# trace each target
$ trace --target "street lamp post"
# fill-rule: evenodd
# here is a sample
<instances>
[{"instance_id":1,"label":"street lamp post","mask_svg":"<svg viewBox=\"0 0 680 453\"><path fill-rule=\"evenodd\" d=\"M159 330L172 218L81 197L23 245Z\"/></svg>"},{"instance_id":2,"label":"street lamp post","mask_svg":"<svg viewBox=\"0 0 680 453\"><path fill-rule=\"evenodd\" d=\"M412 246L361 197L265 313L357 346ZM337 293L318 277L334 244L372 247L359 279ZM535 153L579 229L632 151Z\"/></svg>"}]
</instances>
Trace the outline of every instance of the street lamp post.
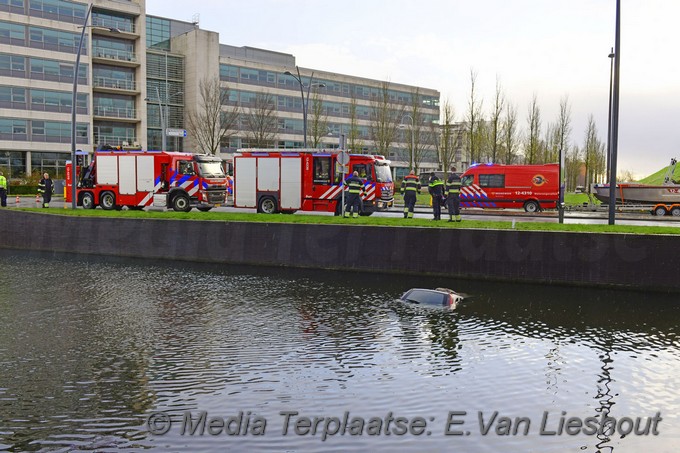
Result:
<instances>
[{"instance_id":1,"label":"street lamp post","mask_svg":"<svg viewBox=\"0 0 680 453\"><path fill-rule=\"evenodd\" d=\"M71 185L72 209L76 209L77 205L76 194L76 186L77 182L76 171L76 113L77 87L79 67L80 60L85 33L86 28L93 5L94 4L90 3L87 10L83 24L75 61L72 96L71 135Z\"/></svg>"},{"instance_id":2,"label":"street lamp post","mask_svg":"<svg viewBox=\"0 0 680 453\"><path fill-rule=\"evenodd\" d=\"M615 56L613 47L608 57L610 58L610 88L609 93L608 116L608 129L607 146L606 169L606 176L608 182L610 178L611 152L611 134L612 126L611 128L612 114L612 105L613 83L614 59Z\"/></svg>"},{"instance_id":3,"label":"street lamp post","mask_svg":"<svg viewBox=\"0 0 680 453\"><path fill-rule=\"evenodd\" d=\"M410 155L409 170L414 170L414 152L415 148L414 133L415 124L412 116L407 114L402 117L402 120L407 117L410 119L411 123L411 146Z\"/></svg>"},{"instance_id":4,"label":"street lamp post","mask_svg":"<svg viewBox=\"0 0 680 453\"><path fill-rule=\"evenodd\" d=\"M316 87L323 87L327 86L323 83L312 83L314 72L311 73L309 84L306 86L307 90L306 99L304 91L305 86L301 78L301 77L298 65L296 68L297 76L289 71L285 71L284 74L291 76L296 79L299 84L301 93L302 104L303 118L303 132L304 136L303 143L303 147L307 149L307 120L309 101L309 97L311 86L313 85Z\"/></svg>"},{"instance_id":5,"label":"street lamp post","mask_svg":"<svg viewBox=\"0 0 680 453\"><path fill-rule=\"evenodd\" d=\"M161 131L161 137L162 143L161 145L162 151L167 151L166 125L165 120L164 111L165 107L161 104L161 100L158 87L156 85L155 89L159 108L160 121Z\"/></svg>"},{"instance_id":6,"label":"street lamp post","mask_svg":"<svg viewBox=\"0 0 680 453\"><path fill-rule=\"evenodd\" d=\"M616 0L616 7L615 43L614 58L614 73L611 110L612 114L611 129L610 133L611 143L609 186L609 198L608 225L615 225L616 186L617 164L619 112L619 90L621 50L620 43L620 0Z\"/></svg>"},{"instance_id":7,"label":"street lamp post","mask_svg":"<svg viewBox=\"0 0 680 453\"><path fill-rule=\"evenodd\" d=\"M78 28L82 28L78 46L73 74L72 102L71 125L71 185L72 209L76 209L77 205L76 194L77 177L76 172L76 114L77 92L77 86L80 60L85 34L85 30L92 26L87 24L93 7L93 3L89 3L87 11L83 23L84 24ZM116 28L108 28L112 33L120 33L120 30Z\"/></svg>"}]
</instances>

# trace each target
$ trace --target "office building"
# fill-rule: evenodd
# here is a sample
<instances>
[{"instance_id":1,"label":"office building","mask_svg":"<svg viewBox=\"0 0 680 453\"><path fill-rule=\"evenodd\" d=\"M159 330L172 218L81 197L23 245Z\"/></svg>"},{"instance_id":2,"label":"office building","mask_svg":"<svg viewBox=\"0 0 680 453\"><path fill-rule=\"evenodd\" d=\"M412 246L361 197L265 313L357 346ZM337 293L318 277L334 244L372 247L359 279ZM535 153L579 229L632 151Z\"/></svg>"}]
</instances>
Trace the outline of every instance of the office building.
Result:
<instances>
[{"instance_id":1,"label":"office building","mask_svg":"<svg viewBox=\"0 0 680 453\"><path fill-rule=\"evenodd\" d=\"M301 148L304 142L303 125L303 97L297 75L310 96L307 119L309 148L312 119L323 118L324 131L315 130L315 147L337 148L343 135L348 138L353 117L355 125L357 152L376 152L370 132L372 102L380 96L383 81L364 78L298 66L295 56L276 51L227 45L229 37L200 28L200 24L147 15L144 0L94 0L88 20L88 2L57 0L0 0L0 168L8 169L12 178L30 171L49 171L56 179L63 178L65 161L70 160L71 140L71 115L74 67L83 30L76 103L76 144L78 149L90 152L107 145L121 148L162 149L164 140L167 150L202 152L188 129L187 114L199 105L201 83L216 78L228 95L224 110L238 108L241 115L219 150L222 154L253 145L256 141L244 117L266 96L277 124L267 145L279 148ZM419 118L423 124L437 124L439 117L439 91L389 82L390 102L405 109L386 158L392 160L398 177L404 174L409 164L412 121L410 111L414 94L418 92ZM417 143L418 148L426 148L419 160L423 169L436 168L438 159L431 143ZM313 113L312 105L320 102L320 109Z\"/></svg>"}]
</instances>

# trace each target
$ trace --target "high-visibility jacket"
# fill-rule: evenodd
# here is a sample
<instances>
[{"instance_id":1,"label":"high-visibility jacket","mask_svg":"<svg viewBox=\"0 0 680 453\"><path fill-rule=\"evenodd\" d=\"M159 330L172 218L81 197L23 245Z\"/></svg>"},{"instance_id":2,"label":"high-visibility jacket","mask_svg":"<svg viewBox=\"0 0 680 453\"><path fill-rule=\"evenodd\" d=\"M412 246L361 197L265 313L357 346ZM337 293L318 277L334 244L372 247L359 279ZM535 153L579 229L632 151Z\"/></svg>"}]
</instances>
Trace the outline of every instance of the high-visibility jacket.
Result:
<instances>
[{"instance_id":1,"label":"high-visibility jacket","mask_svg":"<svg viewBox=\"0 0 680 453\"><path fill-rule=\"evenodd\" d=\"M421 188L421 184L418 176L414 175L407 175L404 179L401 186L400 192L403 194L406 192L411 193L417 193Z\"/></svg>"},{"instance_id":2,"label":"high-visibility jacket","mask_svg":"<svg viewBox=\"0 0 680 453\"><path fill-rule=\"evenodd\" d=\"M452 195L459 195L461 187L461 177L457 174L453 173L449 175L449 176L445 185L445 196Z\"/></svg>"},{"instance_id":3,"label":"high-visibility jacket","mask_svg":"<svg viewBox=\"0 0 680 453\"><path fill-rule=\"evenodd\" d=\"M351 194L360 194L363 188L364 184L363 180L357 176L353 176L348 178L344 181L344 186L348 188L348 192Z\"/></svg>"},{"instance_id":4,"label":"high-visibility jacket","mask_svg":"<svg viewBox=\"0 0 680 453\"><path fill-rule=\"evenodd\" d=\"M0 189L7 189L7 181L5 176L4 175L0 175Z\"/></svg>"},{"instance_id":5,"label":"high-visibility jacket","mask_svg":"<svg viewBox=\"0 0 680 453\"><path fill-rule=\"evenodd\" d=\"M437 177L436 176L432 178L431 177L428 188L430 195L434 197L437 196L442 196L443 194L444 183Z\"/></svg>"}]
</instances>

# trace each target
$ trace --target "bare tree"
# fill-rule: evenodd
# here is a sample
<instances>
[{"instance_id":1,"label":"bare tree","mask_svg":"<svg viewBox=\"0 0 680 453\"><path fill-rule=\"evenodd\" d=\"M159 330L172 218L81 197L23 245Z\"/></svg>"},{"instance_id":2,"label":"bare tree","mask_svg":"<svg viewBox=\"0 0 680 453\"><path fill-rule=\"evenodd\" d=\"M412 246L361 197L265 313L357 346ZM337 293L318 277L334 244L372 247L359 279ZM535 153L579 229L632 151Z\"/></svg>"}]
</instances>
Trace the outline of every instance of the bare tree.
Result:
<instances>
[{"instance_id":1,"label":"bare tree","mask_svg":"<svg viewBox=\"0 0 680 453\"><path fill-rule=\"evenodd\" d=\"M635 175L633 171L629 169L620 172L617 176L617 182L634 182L635 180Z\"/></svg>"},{"instance_id":2,"label":"bare tree","mask_svg":"<svg viewBox=\"0 0 680 453\"><path fill-rule=\"evenodd\" d=\"M210 154L214 154L219 151L222 143L228 143L230 137L234 135L238 126L239 108L235 107L224 110L223 106L228 105L229 93L229 87L221 88L219 77L212 78L206 77L199 82L199 98L196 108L187 112L187 127L190 134L196 140L199 150Z\"/></svg>"},{"instance_id":3,"label":"bare tree","mask_svg":"<svg viewBox=\"0 0 680 453\"><path fill-rule=\"evenodd\" d=\"M571 133L571 109L567 94L560 101L560 110L555 132L555 141L557 146L558 156L567 152L569 145Z\"/></svg>"},{"instance_id":4,"label":"bare tree","mask_svg":"<svg viewBox=\"0 0 680 453\"><path fill-rule=\"evenodd\" d=\"M269 92L257 93L252 106L243 114L243 120L246 131L246 135L250 143L250 147L272 147L276 138L278 127L278 120L276 114L276 105L273 97Z\"/></svg>"},{"instance_id":5,"label":"bare tree","mask_svg":"<svg viewBox=\"0 0 680 453\"><path fill-rule=\"evenodd\" d=\"M468 153L470 158L470 162L475 162L480 159L480 155L478 143L478 124L481 118L482 102L477 100L475 88L477 73L471 69L470 74L471 87L466 118L468 129L466 135L467 135Z\"/></svg>"},{"instance_id":6,"label":"bare tree","mask_svg":"<svg viewBox=\"0 0 680 453\"><path fill-rule=\"evenodd\" d=\"M588 193L590 193L590 185L597 181L598 165L598 153L602 147L597 135L597 128L592 114L589 116L583 151L584 155L584 162L586 178L585 182L587 187Z\"/></svg>"},{"instance_id":7,"label":"bare tree","mask_svg":"<svg viewBox=\"0 0 680 453\"><path fill-rule=\"evenodd\" d=\"M477 162L490 162L491 158L491 124L487 121L481 118L477 122L476 129L474 133L475 140L477 151Z\"/></svg>"},{"instance_id":8,"label":"bare tree","mask_svg":"<svg viewBox=\"0 0 680 453\"><path fill-rule=\"evenodd\" d=\"M397 135L397 131L404 113L404 106L391 101L389 91L389 82L382 82L378 95L371 101L370 122L369 129L371 138L378 154L389 155L389 151L390 147Z\"/></svg>"},{"instance_id":9,"label":"bare tree","mask_svg":"<svg viewBox=\"0 0 680 453\"><path fill-rule=\"evenodd\" d=\"M502 139L504 147L504 153L503 160L505 164L513 164L516 160L517 149L519 141L517 133L517 110L515 106L511 104L506 104L502 128Z\"/></svg>"},{"instance_id":10,"label":"bare tree","mask_svg":"<svg viewBox=\"0 0 680 453\"><path fill-rule=\"evenodd\" d=\"M317 148L321 142L323 137L327 136L328 132L328 116L323 106L322 100L317 90L315 90L312 99L312 113L308 133L312 140L312 147Z\"/></svg>"},{"instance_id":11,"label":"bare tree","mask_svg":"<svg viewBox=\"0 0 680 453\"><path fill-rule=\"evenodd\" d=\"M357 152L362 150L364 146L363 140L361 138L361 132L358 125L357 108L358 103L357 102L356 93L352 91L349 110L350 117L350 121L348 139L348 145L350 150Z\"/></svg>"},{"instance_id":12,"label":"bare tree","mask_svg":"<svg viewBox=\"0 0 680 453\"><path fill-rule=\"evenodd\" d=\"M541 142L540 151L541 157L539 163L553 163L558 161L557 124L548 123L545 133L545 139Z\"/></svg>"},{"instance_id":13,"label":"bare tree","mask_svg":"<svg viewBox=\"0 0 680 453\"><path fill-rule=\"evenodd\" d=\"M583 164L583 161L581 157L581 152L578 146L574 146L570 149L567 149L565 158L566 190L569 191L574 191L578 183L581 168Z\"/></svg>"},{"instance_id":14,"label":"bare tree","mask_svg":"<svg viewBox=\"0 0 680 453\"><path fill-rule=\"evenodd\" d=\"M441 140L436 141L439 143L438 152L439 160L442 164L443 170L448 171L455 161L455 156L456 132L454 129L454 124L455 120L453 107L449 100L446 100L442 111L443 117L441 121Z\"/></svg>"},{"instance_id":15,"label":"bare tree","mask_svg":"<svg viewBox=\"0 0 680 453\"><path fill-rule=\"evenodd\" d=\"M502 130L501 117L505 104L505 97L498 76L496 79L496 89L493 108L490 121L490 139L489 141L491 149L491 159L493 163L497 162L500 153L499 150L502 144Z\"/></svg>"},{"instance_id":16,"label":"bare tree","mask_svg":"<svg viewBox=\"0 0 680 453\"><path fill-rule=\"evenodd\" d=\"M540 140L541 126L540 109L537 102L537 97L534 93L532 101L529 107L527 119L528 124L528 128L525 146L525 160L527 164L534 164L539 160L540 154Z\"/></svg>"},{"instance_id":17,"label":"bare tree","mask_svg":"<svg viewBox=\"0 0 680 453\"><path fill-rule=\"evenodd\" d=\"M411 93L411 104L408 113L411 117L413 121L410 130L411 139L408 145L410 153L413 157L413 166L416 173L419 173L420 164L423 160L426 153L430 147L429 145L432 141L429 136L433 129L425 127L424 122L424 115L421 108L419 89L415 88Z\"/></svg>"}]
</instances>

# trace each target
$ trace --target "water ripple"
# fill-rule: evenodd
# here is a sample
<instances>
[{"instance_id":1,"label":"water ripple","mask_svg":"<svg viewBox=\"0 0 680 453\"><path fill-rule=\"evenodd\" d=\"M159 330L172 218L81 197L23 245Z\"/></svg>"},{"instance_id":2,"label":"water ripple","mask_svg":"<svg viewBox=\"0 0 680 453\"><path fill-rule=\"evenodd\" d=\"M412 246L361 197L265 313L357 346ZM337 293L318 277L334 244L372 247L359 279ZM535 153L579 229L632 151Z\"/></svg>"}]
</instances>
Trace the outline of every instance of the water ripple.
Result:
<instances>
[{"instance_id":1,"label":"water ripple","mask_svg":"<svg viewBox=\"0 0 680 453\"><path fill-rule=\"evenodd\" d=\"M255 451L337 451L360 450L439 451L452 449L452 438L443 435L443 423L449 411L468 411L473 435L454 439L457 450L470 451L548 451L637 451L642 442L633 436L602 439L582 436L523 436L517 437L481 436L475 423L479 411L487 418L494 412L538 421L545 410L558 418L562 412L582 417L606 414L618 417L650 416L660 411L665 419L661 436L645 437L647 451L672 451L680 432L678 414L680 308L672 296L574 289L441 281L435 279L272 269L28 254L0 250L0 431L0 451L101 451L157 449L161 451ZM341 416L346 410L363 417L383 417L388 413L435 418L432 436L335 436L322 443L318 436L281 436L283 410L314 416ZM144 421L155 411L168 411L176 426L187 411L204 411L223 418L246 414L267 418L267 436L182 436L177 428L162 436L150 436ZM455 311L422 308L394 301L406 288L448 286L475 295Z\"/></svg>"}]
</instances>

